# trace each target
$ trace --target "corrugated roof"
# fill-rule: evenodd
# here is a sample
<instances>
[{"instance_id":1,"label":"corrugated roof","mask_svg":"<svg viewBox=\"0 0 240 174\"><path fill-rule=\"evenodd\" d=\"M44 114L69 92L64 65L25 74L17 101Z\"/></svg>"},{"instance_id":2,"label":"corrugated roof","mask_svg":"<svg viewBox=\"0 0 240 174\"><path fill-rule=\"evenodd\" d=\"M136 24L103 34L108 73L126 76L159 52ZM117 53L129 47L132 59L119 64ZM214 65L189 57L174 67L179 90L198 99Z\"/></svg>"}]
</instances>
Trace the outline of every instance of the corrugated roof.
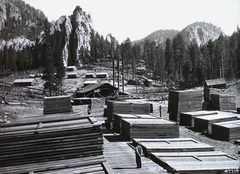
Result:
<instances>
[{"instance_id":1,"label":"corrugated roof","mask_svg":"<svg viewBox=\"0 0 240 174\"><path fill-rule=\"evenodd\" d=\"M110 88L112 88L117 89L117 88L108 83L98 83L94 84L91 84L85 87L79 91L77 92L80 93L84 93L92 91L101 87L105 85L109 87Z\"/></svg>"},{"instance_id":2,"label":"corrugated roof","mask_svg":"<svg viewBox=\"0 0 240 174\"><path fill-rule=\"evenodd\" d=\"M221 85L225 85L226 83L225 79L223 78L219 79L217 79L205 80L205 84L208 86Z\"/></svg>"}]
</instances>

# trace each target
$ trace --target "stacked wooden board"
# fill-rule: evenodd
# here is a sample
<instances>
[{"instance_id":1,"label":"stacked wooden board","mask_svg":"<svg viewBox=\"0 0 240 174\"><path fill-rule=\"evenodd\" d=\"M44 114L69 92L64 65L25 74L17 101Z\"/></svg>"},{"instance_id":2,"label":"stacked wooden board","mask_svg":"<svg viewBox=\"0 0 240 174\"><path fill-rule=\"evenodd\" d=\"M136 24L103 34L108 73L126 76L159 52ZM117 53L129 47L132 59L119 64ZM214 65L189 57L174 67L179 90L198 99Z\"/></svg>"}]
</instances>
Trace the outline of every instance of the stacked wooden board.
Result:
<instances>
[{"instance_id":1,"label":"stacked wooden board","mask_svg":"<svg viewBox=\"0 0 240 174\"><path fill-rule=\"evenodd\" d=\"M132 140L134 138L174 138L179 137L179 127L176 123L163 119L122 119L121 125L122 127L122 135L128 139L128 140Z\"/></svg>"},{"instance_id":2,"label":"stacked wooden board","mask_svg":"<svg viewBox=\"0 0 240 174\"><path fill-rule=\"evenodd\" d=\"M108 100L107 103L107 120L109 121L113 121L113 119L114 113L123 114L127 114L131 113L138 114L149 114L151 110L151 104L149 103L140 103L142 102L135 103L123 101L118 101Z\"/></svg>"},{"instance_id":3,"label":"stacked wooden board","mask_svg":"<svg viewBox=\"0 0 240 174\"><path fill-rule=\"evenodd\" d=\"M194 128L197 130L202 130L200 131L204 130L207 131L208 134L211 134L212 132L212 124L215 123L229 121L237 120L237 115L228 113L227 114L219 113L218 114L210 115L199 117L195 117L194 120Z\"/></svg>"},{"instance_id":4,"label":"stacked wooden board","mask_svg":"<svg viewBox=\"0 0 240 174\"><path fill-rule=\"evenodd\" d=\"M203 116L207 115L211 115L218 114L218 111L211 111L203 110L201 111L185 112L181 112L180 115L180 125L187 126L195 127L194 126L194 118Z\"/></svg>"},{"instance_id":5,"label":"stacked wooden board","mask_svg":"<svg viewBox=\"0 0 240 174\"><path fill-rule=\"evenodd\" d=\"M215 123L212 126L212 136L220 140L232 141L240 139L240 120L234 120L236 121L231 121Z\"/></svg>"},{"instance_id":6,"label":"stacked wooden board","mask_svg":"<svg viewBox=\"0 0 240 174\"><path fill-rule=\"evenodd\" d=\"M44 97L44 114L48 114L63 113L72 112L71 97L71 96L66 95L68 96L58 96L48 97Z\"/></svg>"},{"instance_id":7,"label":"stacked wooden board","mask_svg":"<svg viewBox=\"0 0 240 174\"><path fill-rule=\"evenodd\" d=\"M220 151L214 151L214 147L204 143L202 143L191 138L181 138L147 139L143 139L133 138L133 145L138 145L142 146L145 156L150 156L151 159L162 167L166 169L170 173L182 173L186 174L197 173L213 173L217 174L229 169L235 169L235 170L239 169L239 161L236 159L231 157L227 154Z\"/></svg>"},{"instance_id":8,"label":"stacked wooden board","mask_svg":"<svg viewBox=\"0 0 240 174\"><path fill-rule=\"evenodd\" d=\"M238 160L231 157L227 154L220 151L205 151L201 152L164 152L152 153L152 160L154 161L166 169L168 172L173 173L185 174L200 173L204 174L207 173L215 173L213 174L223 173L228 170L230 171L232 170L236 170L236 172L239 168L239 162Z\"/></svg>"},{"instance_id":9,"label":"stacked wooden board","mask_svg":"<svg viewBox=\"0 0 240 174\"><path fill-rule=\"evenodd\" d=\"M22 121L15 123L11 123L1 124L0 133L0 174L9 173L13 173L44 172L54 170L58 170L57 174L58 173L63 173L59 171L60 170L66 171L66 168L78 171L79 168L99 168L105 161L103 154L103 139L101 129L101 124L94 119L94 117L81 116L76 114L53 114L49 115L32 117L27 117Z\"/></svg>"},{"instance_id":10,"label":"stacked wooden board","mask_svg":"<svg viewBox=\"0 0 240 174\"><path fill-rule=\"evenodd\" d=\"M211 94L211 109L216 110L224 111L231 110L236 110L236 100L235 96L231 95L221 94Z\"/></svg>"},{"instance_id":11,"label":"stacked wooden board","mask_svg":"<svg viewBox=\"0 0 240 174\"><path fill-rule=\"evenodd\" d=\"M179 121L179 116L181 112L199 111L202 110L202 103L203 97L202 90L177 90L175 91L170 91L169 94L169 100L168 107L169 119L175 121Z\"/></svg>"},{"instance_id":12,"label":"stacked wooden board","mask_svg":"<svg viewBox=\"0 0 240 174\"><path fill-rule=\"evenodd\" d=\"M135 119L157 119L159 118L153 115L147 114L119 114L115 113L114 115L113 130L118 133L121 133L121 125L122 119L128 118Z\"/></svg>"},{"instance_id":13,"label":"stacked wooden board","mask_svg":"<svg viewBox=\"0 0 240 174\"><path fill-rule=\"evenodd\" d=\"M238 106L237 110L237 114L238 112L240 115L240 108Z\"/></svg>"},{"instance_id":14,"label":"stacked wooden board","mask_svg":"<svg viewBox=\"0 0 240 174\"><path fill-rule=\"evenodd\" d=\"M138 144L142 146L144 151L146 155L150 155L151 153L158 152L184 152L209 151L213 151L214 149L214 147L204 143L202 143L191 138L174 138L154 139L140 139L134 138L133 140L133 144Z\"/></svg>"}]
</instances>

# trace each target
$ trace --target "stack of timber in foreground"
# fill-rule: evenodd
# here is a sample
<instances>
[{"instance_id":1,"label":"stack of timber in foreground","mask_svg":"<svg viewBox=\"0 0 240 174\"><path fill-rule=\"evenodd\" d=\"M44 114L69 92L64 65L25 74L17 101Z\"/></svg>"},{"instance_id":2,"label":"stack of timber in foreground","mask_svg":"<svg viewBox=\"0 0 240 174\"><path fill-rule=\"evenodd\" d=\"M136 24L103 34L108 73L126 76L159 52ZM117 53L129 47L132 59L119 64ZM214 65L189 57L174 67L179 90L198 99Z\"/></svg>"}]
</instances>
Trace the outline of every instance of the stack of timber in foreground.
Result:
<instances>
[{"instance_id":1,"label":"stack of timber in foreground","mask_svg":"<svg viewBox=\"0 0 240 174\"><path fill-rule=\"evenodd\" d=\"M239 169L239 160L236 159L231 157L227 154L220 151L202 151L198 152L160 152L152 153L151 158L154 161L160 165L164 168L169 172L174 173L184 174L189 173L187 174L196 173L210 173L215 174L224 173L227 171L231 171L233 170L238 171Z\"/></svg>"},{"instance_id":2,"label":"stack of timber in foreground","mask_svg":"<svg viewBox=\"0 0 240 174\"><path fill-rule=\"evenodd\" d=\"M189 173L213 173L218 174L230 169L230 172L232 169L239 170L239 160L231 157L227 154L220 151L214 151L213 146L200 142L190 138L178 138L156 139L137 139L133 138L133 144L142 146L143 150L144 150L145 156L150 156L151 159L162 167L167 170L167 172L184 174Z\"/></svg>"},{"instance_id":3,"label":"stack of timber in foreground","mask_svg":"<svg viewBox=\"0 0 240 174\"><path fill-rule=\"evenodd\" d=\"M118 133L122 133L121 132L122 119L128 118L133 119L159 119L159 117L153 115L147 114L119 114L115 113L114 116L113 130Z\"/></svg>"},{"instance_id":4,"label":"stack of timber in foreground","mask_svg":"<svg viewBox=\"0 0 240 174\"><path fill-rule=\"evenodd\" d=\"M169 94L169 100L168 107L169 119L175 121L179 121L179 116L181 112L198 111L202 110L203 97L203 93L202 90L177 90L175 91L170 91Z\"/></svg>"},{"instance_id":5,"label":"stack of timber in foreground","mask_svg":"<svg viewBox=\"0 0 240 174\"><path fill-rule=\"evenodd\" d=\"M208 134L211 134L212 132L212 124L215 123L229 121L233 121L238 119L238 118L237 114L225 113L227 114L222 113L218 113L218 114L203 116L199 117L195 117L194 120L194 127L196 130L200 130L200 131L204 130L207 131Z\"/></svg>"},{"instance_id":6,"label":"stack of timber in foreground","mask_svg":"<svg viewBox=\"0 0 240 174\"><path fill-rule=\"evenodd\" d=\"M240 120L234 120L236 121L231 121L215 123L212 126L212 136L220 140L224 140L229 141L239 140L240 138Z\"/></svg>"},{"instance_id":7,"label":"stack of timber in foreground","mask_svg":"<svg viewBox=\"0 0 240 174\"><path fill-rule=\"evenodd\" d=\"M101 125L94 117L82 116L75 114L53 114L49 115L32 117L26 117L22 122L1 124L0 133L0 174L7 174L12 173L16 174L33 172L36 173L70 173L81 173L98 171L101 173L108 173L105 166L106 161L103 155L103 137L101 129Z\"/></svg>"},{"instance_id":8,"label":"stack of timber in foreground","mask_svg":"<svg viewBox=\"0 0 240 174\"><path fill-rule=\"evenodd\" d=\"M195 127L194 126L194 118L203 116L210 115L218 114L218 111L211 111L204 110L200 111L186 112L181 112L180 115L180 125L187 126Z\"/></svg>"},{"instance_id":9,"label":"stack of timber in foreground","mask_svg":"<svg viewBox=\"0 0 240 174\"><path fill-rule=\"evenodd\" d=\"M232 95L220 94L213 94L209 95L211 96L211 109L215 110L224 111L232 110L236 110L236 97Z\"/></svg>"},{"instance_id":10,"label":"stack of timber in foreground","mask_svg":"<svg viewBox=\"0 0 240 174\"><path fill-rule=\"evenodd\" d=\"M127 114L131 113L138 114L147 114L151 113L152 108L152 104L150 103L140 103L142 102L135 103L123 101L118 101L108 100L107 103L107 120L109 121L113 121L114 117L114 113L123 114Z\"/></svg>"},{"instance_id":11,"label":"stack of timber in foreground","mask_svg":"<svg viewBox=\"0 0 240 174\"><path fill-rule=\"evenodd\" d=\"M122 127L122 134L126 139L131 140L134 138L175 138L179 137L179 127L176 123L163 119L122 119L121 125Z\"/></svg>"},{"instance_id":12,"label":"stack of timber in foreground","mask_svg":"<svg viewBox=\"0 0 240 174\"><path fill-rule=\"evenodd\" d=\"M71 96L66 95L68 96L58 96L48 97L44 97L44 114L48 114L63 113L72 112L71 97Z\"/></svg>"},{"instance_id":13,"label":"stack of timber in foreground","mask_svg":"<svg viewBox=\"0 0 240 174\"><path fill-rule=\"evenodd\" d=\"M134 138L133 140L133 144L137 144L141 145L144 151L145 155L150 155L151 153L158 152L180 152L185 151L183 152L209 151L213 151L214 149L214 147L204 143L202 143L191 138L176 138L156 139L140 139Z\"/></svg>"}]
</instances>

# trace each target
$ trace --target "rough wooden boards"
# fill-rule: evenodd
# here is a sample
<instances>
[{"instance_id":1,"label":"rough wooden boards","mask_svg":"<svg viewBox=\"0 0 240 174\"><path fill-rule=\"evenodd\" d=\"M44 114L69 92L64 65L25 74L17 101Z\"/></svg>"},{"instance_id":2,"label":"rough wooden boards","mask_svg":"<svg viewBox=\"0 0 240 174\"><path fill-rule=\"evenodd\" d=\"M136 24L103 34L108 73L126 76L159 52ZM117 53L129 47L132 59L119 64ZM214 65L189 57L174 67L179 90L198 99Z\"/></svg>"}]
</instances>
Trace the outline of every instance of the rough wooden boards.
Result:
<instances>
[{"instance_id":1,"label":"rough wooden boards","mask_svg":"<svg viewBox=\"0 0 240 174\"><path fill-rule=\"evenodd\" d=\"M119 114L115 113L114 116L113 128L115 132L120 133L121 133L121 123L122 119L126 118L137 119L158 119L160 118L153 115L147 114Z\"/></svg>"},{"instance_id":2,"label":"rough wooden boards","mask_svg":"<svg viewBox=\"0 0 240 174\"><path fill-rule=\"evenodd\" d=\"M151 110L151 104L149 103L136 102L136 103L129 102L123 101L113 101L109 100L111 101L107 101L107 120L109 121L113 121L114 117L114 113L121 114L127 114L131 113L138 114L149 114Z\"/></svg>"},{"instance_id":3,"label":"rough wooden boards","mask_svg":"<svg viewBox=\"0 0 240 174\"><path fill-rule=\"evenodd\" d=\"M187 126L195 127L194 126L194 118L196 117L208 115L218 114L218 111L211 111L204 110L200 111L186 112L181 112L180 115L180 125Z\"/></svg>"},{"instance_id":4,"label":"rough wooden boards","mask_svg":"<svg viewBox=\"0 0 240 174\"><path fill-rule=\"evenodd\" d=\"M145 153L149 155L150 154L156 152L187 152L206 151L213 151L214 149L214 147L204 143L202 143L191 138L176 138L156 139L140 139L134 138L133 141L134 144L138 144L142 146Z\"/></svg>"},{"instance_id":5,"label":"rough wooden boards","mask_svg":"<svg viewBox=\"0 0 240 174\"><path fill-rule=\"evenodd\" d=\"M181 112L197 111L202 110L202 90L184 90L180 91L170 91L169 94L169 100L168 107L169 119L174 121L178 121L179 120L179 116Z\"/></svg>"},{"instance_id":6,"label":"rough wooden boards","mask_svg":"<svg viewBox=\"0 0 240 174\"><path fill-rule=\"evenodd\" d=\"M72 96L56 96L52 97L44 97L44 114L48 114L61 113L72 112L71 97Z\"/></svg>"},{"instance_id":7,"label":"rough wooden boards","mask_svg":"<svg viewBox=\"0 0 240 174\"><path fill-rule=\"evenodd\" d=\"M46 162L28 164L12 166L8 167L1 167L0 169L0 173L3 174L10 174L8 173L14 174L27 173L32 172L40 174L60 174L58 173L65 174L74 173L95 172L97 171L101 173L113 173L111 169L112 168L109 168L107 163L106 160L103 155L98 155L98 156L79 158L71 159Z\"/></svg>"},{"instance_id":8,"label":"rough wooden boards","mask_svg":"<svg viewBox=\"0 0 240 174\"><path fill-rule=\"evenodd\" d=\"M231 121L215 123L212 126L212 136L220 140L222 140L231 141L240 139L240 120L235 120L237 121Z\"/></svg>"},{"instance_id":9,"label":"rough wooden boards","mask_svg":"<svg viewBox=\"0 0 240 174\"><path fill-rule=\"evenodd\" d=\"M0 167L0 171L2 167L9 167L18 166L19 169L23 165L27 165L31 166L31 164L54 161L58 161L64 159L68 160L77 158L81 158L97 156L103 154L103 142L102 133L100 127L101 125L94 118L83 116L70 115L69 118L63 115L57 117L52 115L50 116L45 116L35 119L32 117L26 118L23 122L4 124L0 129ZM56 167L53 164L52 168ZM18 171L20 174L21 170Z\"/></svg>"},{"instance_id":10,"label":"rough wooden boards","mask_svg":"<svg viewBox=\"0 0 240 174\"><path fill-rule=\"evenodd\" d=\"M231 110L236 110L236 100L235 96L231 95L221 94L212 94L210 95L211 97L211 109L216 110L224 111Z\"/></svg>"},{"instance_id":11,"label":"rough wooden boards","mask_svg":"<svg viewBox=\"0 0 240 174\"><path fill-rule=\"evenodd\" d=\"M201 130L199 131L206 130L208 134L211 134L212 132L212 124L214 123L228 121L237 120L237 116L236 115L226 114L213 114L215 115L211 115L199 117L194 118L194 128L197 130Z\"/></svg>"},{"instance_id":12,"label":"rough wooden boards","mask_svg":"<svg viewBox=\"0 0 240 174\"><path fill-rule=\"evenodd\" d=\"M133 138L175 138L179 137L179 127L176 123L163 119L122 119L121 126L122 124L122 135L126 137L126 138L130 140Z\"/></svg>"},{"instance_id":13,"label":"rough wooden boards","mask_svg":"<svg viewBox=\"0 0 240 174\"><path fill-rule=\"evenodd\" d=\"M218 151L209 151L205 152L182 152L152 153L152 157L153 161L154 161L163 167L169 172L184 173L201 173L199 172L206 173L216 173L221 171L222 172L228 169L239 169L239 161L235 159L230 157L225 153Z\"/></svg>"}]
</instances>

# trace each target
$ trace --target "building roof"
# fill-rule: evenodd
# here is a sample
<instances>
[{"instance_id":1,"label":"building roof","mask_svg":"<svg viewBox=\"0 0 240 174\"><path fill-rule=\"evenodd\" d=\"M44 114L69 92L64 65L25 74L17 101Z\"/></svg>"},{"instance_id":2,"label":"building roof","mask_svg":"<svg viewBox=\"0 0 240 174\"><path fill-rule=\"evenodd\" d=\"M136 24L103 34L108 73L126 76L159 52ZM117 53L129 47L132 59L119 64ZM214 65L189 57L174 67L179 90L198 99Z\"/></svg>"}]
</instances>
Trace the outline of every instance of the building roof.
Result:
<instances>
[{"instance_id":1,"label":"building roof","mask_svg":"<svg viewBox=\"0 0 240 174\"><path fill-rule=\"evenodd\" d=\"M117 88L108 83L96 83L94 84L90 84L79 91L77 92L80 93L84 93L92 91L96 89L102 88L106 88L117 89Z\"/></svg>"},{"instance_id":2,"label":"building roof","mask_svg":"<svg viewBox=\"0 0 240 174\"><path fill-rule=\"evenodd\" d=\"M14 80L14 83L22 83L35 82L33 81L37 82L37 80L35 79L30 78L26 79L18 79Z\"/></svg>"},{"instance_id":3,"label":"building roof","mask_svg":"<svg viewBox=\"0 0 240 174\"><path fill-rule=\"evenodd\" d=\"M220 78L222 79L217 79L205 80L205 85L208 86L222 85L226 85L226 82L224 78Z\"/></svg>"}]
</instances>

